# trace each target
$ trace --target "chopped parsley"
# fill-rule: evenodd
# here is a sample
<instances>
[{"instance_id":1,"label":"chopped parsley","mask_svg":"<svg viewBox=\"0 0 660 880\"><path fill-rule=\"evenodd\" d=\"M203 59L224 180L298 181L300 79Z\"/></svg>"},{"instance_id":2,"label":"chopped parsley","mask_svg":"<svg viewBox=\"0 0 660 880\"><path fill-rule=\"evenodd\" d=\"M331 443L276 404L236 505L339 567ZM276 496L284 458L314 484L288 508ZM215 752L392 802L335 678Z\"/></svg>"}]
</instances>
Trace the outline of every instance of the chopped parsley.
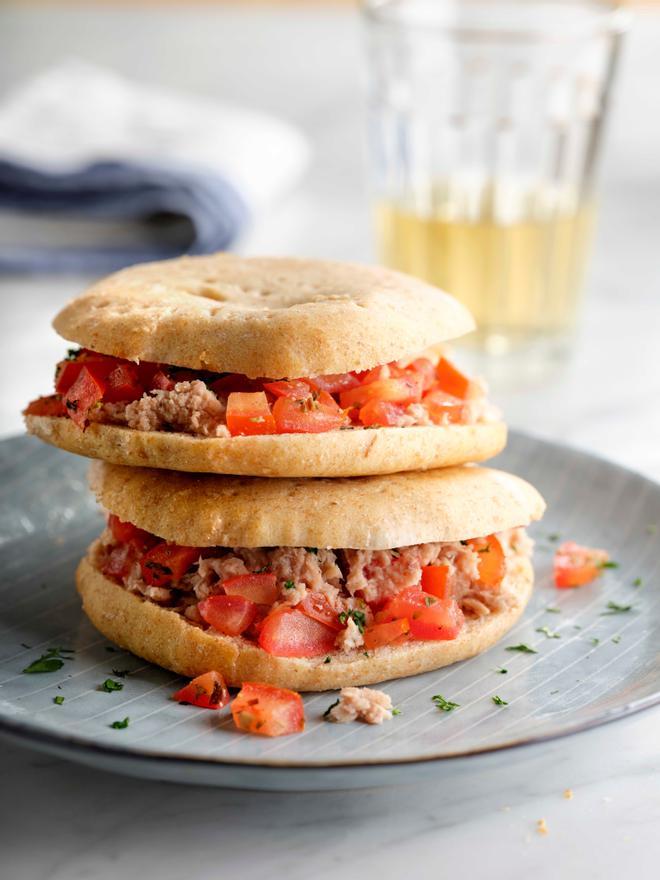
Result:
<instances>
[{"instance_id":1,"label":"chopped parsley","mask_svg":"<svg viewBox=\"0 0 660 880\"><path fill-rule=\"evenodd\" d=\"M613 636L611 640L613 644L619 644L621 640L621 636L622 635L618 634L614 636Z\"/></svg>"},{"instance_id":2,"label":"chopped parsley","mask_svg":"<svg viewBox=\"0 0 660 880\"><path fill-rule=\"evenodd\" d=\"M559 693L559 691L558 689L550 692L550 695L555 695Z\"/></svg>"},{"instance_id":3,"label":"chopped parsley","mask_svg":"<svg viewBox=\"0 0 660 880\"><path fill-rule=\"evenodd\" d=\"M112 673L119 678L124 678L130 674L131 670L129 669L117 669L113 668Z\"/></svg>"},{"instance_id":4,"label":"chopped parsley","mask_svg":"<svg viewBox=\"0 0 660 880\"><path fill-rule=\"evenodd\" d=\"M113 646L107 645L109 646L105 646L105 651L111 653L119 652L119 649L118 649Z\"/></svg>"},{"instance_id":5,"label":"chopped parsley","mask_svg":"<svg viewBox=\"0 0 660 880\"><path fill-rule=\"evenodd\" d=\"M618 562L612 560L608 560L599 564L598 568L605 569L616 569L620 567Z\"/></svg>"},{"instance_id":6,"label":"chopped parsley","mask_svg":"<svg viewBox=\"0 0 660 880\"><path fill-rule=\"evenodd\" d=\"M634 609L632 605L625 605L619 604L613 601L609 601L607 604L607 610L601 613L604 615L610 615L629 612Z\"/></svg>"},{"instance_id":7,"label":"chopped parsley","mask_svg":"<svg viewBox=\"0 0 660 880\"><path fill-rule=\"evenodd\" d=\"M555 543L559 541L561 537L559 533L551 533L547 536L547 540L553 543Z\"/></svg>"},{"instance_id":8,"label":"chopped parsley","mask_svg":"<svg viewBox=\"0 0 660 880\"><path fill-rule=\"evenodd\" d=\"M591 643L594 647L599 645L600 643L600 639L596 637L594 637L590 639Z\"/></svg>"},{"instance_id":9,"label":"chopped parsley","mask_svg":"<svg viewBox=\"0 0 660 880\"><path fill-rule=\"evenodd\" d=\"M495 671L499 673L500 674L507 674L509 670L503 667L497 667Z\"/></svg>"},{"instance_id":10,"label":"chopped parsley","mask_svg":"<svg viewBox=\"0 0 660 880\"><path fill-rule=\"evenodd\" d=\"M60 695L56 695L53 699L53 703L57 705L62 705L64 702L64 696Z\"/></svg>"},{"instance_id":11,"label":"chopped parsley","mask_svg":"<svg viewBox=\"0 0 660 880\"><path fill-rule=\"evenodd\" d=\"M430 698L435 705L438 710L446 712L450 712L455 709L460 707L460 704L450 701L446 700L442 695L435 695Z\"/></svg>"},{"instance_id":12,"label":"chopped parsley","mask_svg":"<svg viewBox=\"0 0 660 880\"><path fill-rule=\"evenodd\" d=\"M72 659L72 657L62 656L62 653L73 653L73 649L57 648L49 648L46 653L23 669L22 672L28 674L45 673L49 673L57 671L64 665L64 661Z\"/></svg>"},{"instance_id":13,"label":"chopped parsley","mask_svg":"<svg viewBox=\"0 0 660 880\"><path fill-rule=\"evenodd\" d=\"M493 695L492 698L492 702L496 705L501 706L505 706L509 705L507 701L503 700L502 698L497 695Z\"/></svg>"},{"instance_id":14,"label":"chopped parsley","mask_svg":"<svg viewBox=\"0 0 660 880\"><path fill-rule=\"evenodd\" d=\"M641 577L636 577L632 582L632 586L635 587L641 587L643 582Z\"/></svg>"},{"instance_id":15,"label":"chopped parsley","mask_svg":"<svg viewBox=\"0 0 660 880\"><path fill-rule=\"evenodd\" d=\"M317 554L318 554L318 548L314 547L305 547L305 550L310 553Z\"/></svg>"},{"instance_id":16,"label":"chopped parsley","mask_svg":"<svg viewBox=\"0 0 660 880\"><path fill-rule=\"evenodd\" d=\"M331 661L331 657L327 655L324 661L325 664L329 664Z\"/></svg>"},{"instance_id":17,"label":"chopped parsley","mask_svg":"<svg viewBox=\"0 0 660 880\"><path fill-rule=\"evenodd\" d=\"M121 720L117 720L112 723L108 726L113 729L124 729L128 727L130 720L128 716Z\"/></svg>"},{"instance_id":18,"label":"chopped parsley","mask_svg":"<svg viewBox=\"0 0 660 880\"><path fill-rule=\"evenodd\" d=\"M547 638L552 639L558 639L562 637L558 632L550 630L547 626L543 626L536 629L536 633L537 632L544 634Z\"/></svg>"},{"instance_id":19,"label":"chopped parsley","mask_svg":"<svg viewBox=\"0 0 660 880\"><path fill-rule=\"evenodd\" d=\"M104 681L100 687L100 691L101 690L108 693L122 690L124 686L123 682L116 681L110 678L109 678Z\"/></svg>"},{"instance_id":20,"label":"chopped parsley","mask_svg":"<svg viewBox=\"0 0 660 880\"><path fill-rule=\"evenodd\" d=\"M357 610L351 610L347 612L346 611L338 613L338 619L341 625L346 625L349 619L352 619L361 634L365 632L366 620L365 613Z\"/></svg>"},{"instance_id":21,"label":"chopped parsley","mask_svg":"<svg viewBox=\"0 0 660 880\"><path fill-rule=\"evenodd\" d=\"M561 609L557 607L553 606L549 606L545 608L545 611L549 613L561 613Z\"/></svg>"},{"instance_id":22,"label":"chopped parsley","mask_svg":"<svg viewBox=\"0 0 660 880\"><path fill-rule=\"evenodd\" d=\"M401 710L397 708L393 708L392 711L392 716L399 716L403 714Z\"/></svg>"},{"instance_id":23,"label":"chopped parsley","mask_svg":"<svg viewBox=\"0 0 660 880\"><path fill-rule=\"evenodd\" d=\"M513 646L508 646L505 650L512 652L517 652L530 654L534 654L538 653L536 650L523 643Z\"/></svg>"},{"instance_id":24,"label":"chopped parsley","mask_svg":"<svg viewBox=\"0 0 660 880\"><path fill-rule=\"evenodd\" d=\"M328 707L323 714L322 718L329 718L332 709L339 705L340 701L338 698L337 700Z\"/></svg>"},{"instance_id":25,"label":"chopped parsley","mask_svg":"<svg viewBox=\"0 0 660 880\"><path fill-rule=\"evenodd\" d=\"M286 580L283 585L285 589L289 590L295 588L295 584L294 581L290 580Z\"/></svg>"}]
</instances>

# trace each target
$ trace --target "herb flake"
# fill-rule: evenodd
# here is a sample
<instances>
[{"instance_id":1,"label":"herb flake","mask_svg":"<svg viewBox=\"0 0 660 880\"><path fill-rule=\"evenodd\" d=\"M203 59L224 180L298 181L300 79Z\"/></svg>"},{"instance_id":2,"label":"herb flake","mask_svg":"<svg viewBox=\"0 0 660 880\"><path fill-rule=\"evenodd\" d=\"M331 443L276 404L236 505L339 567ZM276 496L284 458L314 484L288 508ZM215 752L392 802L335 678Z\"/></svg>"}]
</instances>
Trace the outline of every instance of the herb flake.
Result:
<instances>
[{"instance_id":1,"label":"herb flake","mask_svg":"<svg viewBox=\"0 0 660 880\"><path fill-rule=\"evenodd\" d=\"M537 632L544 634L547 638L552 639L558 639L562 637L558 632L550 630L547 626L543 626L536 629L536 633Z\"/></svg>"},{"instance_id":2,"label":"herb flake","mask_svg":"<svg viewBox=\"0 0 660 880\"><path fill-rule=\"evenodd\" d=\"M513 646L508 646L505 650L512 652L517 652L521 653L534 654L538 653L538 651L523 643Z\"/></svg>"},{"instance_id":3,"label":"herb flake","mask_svg":"<svg viewBox=\"0 0 660 880\"><path fill-rule=\"evenodd\" d=\"M126 729L129 725L130 719L127 715L123 720L117 720L111 723L109 727L113 729Z\"/></svg>"},{"instance_id":4,"label":"herb flake","mask_svg":"<svg viewBox=\"0 0 660 880\"><path fill-rule=\"evenodd\" d=\"M634 609L632 605L625 605L619 604L614 601L609 601L607 604L607 610L601 613L603 616L629 612Z\"/></svg>"},{"instance_id":5,"label":"herb flake","mask_svg":"<svg viewBox=\"0 0 660 880\"><path fill-rule=\"evenodd\" d=\"M64 696L60 695L56 695L53 699L53 703L59 706L61 706L64 702Z\"/></svg>"},{"instance_id":6,"label":"herb flake","mask_svg":"<svg viewBox=\"0 0 660 880\"><path fill-rule=\"evenodd\" d=\"M109 693L123 690L124 685L122 682L116 681L110 678L109 678L104 681L100 687L101 690Z\"/></svg>"},{"instance_id":7,"label":"herb flake","mask_svg":"<svg viewBox=\"0 0 660 880\"><path fill-rule=\"evenodd\" d=\"M65 661L73 658L61 655L64 653L73 653L73 649L59 648L49 648L46 653L23 669L22 672L26 674L49 673L57 671L63 667Z\"/></svg>"},{"instance_id":8,"label":"herb flake","mask_svg":"<svg viewBox=\"0 0 660 880\"><path fill-rule=\"evenodd\" d=\"M509 705L507 701L503 700L500 696L496 695L492 695L492 701L495 705L500 706L507 706Z\"/></svg>"},{"instance_id":9,"label":"herb flake","mask_svg":"<svg viewBox=\"0 0 660 880\"><path fill-rule=\"evenodd\" d=\"M455 709L460 707L460 704L447 700L443 696L438 694L431 697L432 702L433 702L438 710L446 712L450 712Z\"/></svg>"}]
</instances>

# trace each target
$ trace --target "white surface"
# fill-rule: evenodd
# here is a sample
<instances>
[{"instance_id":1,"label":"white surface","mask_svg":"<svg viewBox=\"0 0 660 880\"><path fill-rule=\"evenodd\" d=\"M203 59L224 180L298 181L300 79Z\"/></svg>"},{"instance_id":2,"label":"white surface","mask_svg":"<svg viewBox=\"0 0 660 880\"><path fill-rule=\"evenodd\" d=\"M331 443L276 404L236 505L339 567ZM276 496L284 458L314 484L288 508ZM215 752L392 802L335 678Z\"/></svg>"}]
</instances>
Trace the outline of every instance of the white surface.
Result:
<instances>
[{"instance_id":1,"label":"white surface","mask_svg":"<svg viewBox=\"0 0 660 880\"><path fill-rule=\"evenodd\" d=\"M457 873L469 879L656 877L660 860L660 710L566 740L476 763L470 775L448 774L446 786L317 795L269 795L180 788L113 777L5 746L1 752L0 844L6 876L18 880L132 877L147 871L161 878L262 877L444 877ZM291 253L363 260L373 257L363 174L358 32L349 10L313 11L299 6L288 12L192 8L166 11L89 10L0 11L4 47L0 57L0 82L9 84L69 53L79 55L151 82L187 88L276 113L301 124L313 141L316 161L298 194L260 220L242 247L250 253ZM499 397L512 425L580 445L660 479L658 212L660 201L660 93L658 89L660 16L648 13L639 20L625 53L606 156L600 230L590 280L590 293L576 356L551 383ZM46 325L60 304L83 286L83 279L7 279L0 281L2 312L0 366L5 377L0 427L5 434L21 429L17 411L29 398L44 392L62 345ZM534 826L544 817L550 833L541 837ZM567 786L576 792L573 801L562 798Z\"/></svg>"}]
</instances>

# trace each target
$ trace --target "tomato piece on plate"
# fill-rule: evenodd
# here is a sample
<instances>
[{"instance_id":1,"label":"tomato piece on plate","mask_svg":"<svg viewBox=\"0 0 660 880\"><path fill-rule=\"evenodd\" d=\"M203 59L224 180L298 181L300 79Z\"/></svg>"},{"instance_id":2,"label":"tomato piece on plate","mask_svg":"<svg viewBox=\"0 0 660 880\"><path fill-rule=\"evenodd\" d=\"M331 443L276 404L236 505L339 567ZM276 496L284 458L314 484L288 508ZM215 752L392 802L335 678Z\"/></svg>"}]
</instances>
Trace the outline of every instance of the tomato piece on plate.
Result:
<instances>
[{"instance_id":1,"label":"tomato piece on plate","mask_svg":"<svg viewBox=\"0 0 660 880\"><path fill-rule=\"evenodd\" d=\"M310 396L312 389L306 380L298 379L297 380L268 382L263 385L264 389L277 397L284 397L296 400L301 400Z\"/></svg>"},{"instance_id":2,"label":"tomato piece on plate","mask_svg":"<svg viewBox=\"0 0 660 880\"><path fill-rule=\"evenodd\" d=\"M462 373L446 358L441 358L436 368L436 379L441 390L464 401L469 395L471 383L469 379Z\"/></svg>"},{"instance_id":3,"label":"tomato piece on plate","mask_svg":"<svg viewBox=\"0 0 660 880\"><path fill-rule=\"evenodd\" d=\"M222 595L218 594L209 597L199 602L197 607L202 618L207 624L217 631L227 635L236 636L242 634L253 622L257 613L257 605L253 602L240 595Z\"/></svg>"},{"instance_id":4,"label":"tomato piece on plate","mask_svg":"<svg viewBox=\"0 0 660 880\"><path fill-rule=\"evenodd\" d=\"M83 366L76 379L68 390L64 398L64 402L69 416L76 425L83 430L86 426L89 409L102 400L106 387L105 381L97 377L87 366Z\"/></svg>"},{"instance_id":5,"label":"tomato piece on plate","mask_svg":"<svg viewBox=\"0 0 660 880\"><path fill-rule=\"evenodd\" d=\"M233 436L246 436L272 434L277 433L277 426L264 391L257 392L231 392L227 400L226 421L229 432Z\"/></svg>"},{"instance_id":6,"label":"tomato piece on plate","mask_svg":"<svg viewBox=\"0 0 660 880\"><path fill-rule=\"evenodd\" d=\"M51 395L38 398L30 402L24 411L23 415L30 415L56 417L65 416L68 414L65 404L59 395Z\"/></svg>"},{"instance_id":7,"label":"tomato piece on plate","mask_svg":"<svg viewBox=\"0 0 660 880\"><path fill-rule=\"evenodd\" d=\"M354 406L362 407L371 400L375 399L392 403L398 403L404 405L420 401L422 394L422 387L423 381L421 376L410 373L399 377L378 380L341 393L340 398L340 403L343 408L348 408Z\"/></svg>"},{"instance_id":8,"label":"tomato piece on plate","mask_svg":"<svg viewBox=\"0 0 660 880\"><path fill-rule=\"evenodd\" d=\"M342 627L339 620L337 611L333 608L325 595L317 592L308 592L303 600L297 607L306 615L330 627L338 632Z\"/></svg>"},{"instance_id":9,"label":"tomato piece on plate","mask_svg":"<svg viewBox=\"0 0 660 880\"><path fill-rule=\"evenodd\" d=\"M569 541L561 544L556 551L554 559L554 576L556 586L561 589L578 587L591 582L601 575L604 565L609 559L609 555L606 550L579 545L575 542Z\"/></svg>"},{"instance_id":10,"label":"tomato piece on plate","mask_svg":"<svg viewBox=\"0 0 660 880\"><path fill-rule=\"evenodd\" d=\"M297 609L278 609L267 616L261 629L258 640L259 646L272 655L287 657L312 657L327 653L333 649L336 635L335 629L311 617Z\"/></svg>"},{"instance_id":11,"label":"tomato piece on plate","mask_svg":"<svg viewBox=\"0 0 660 880\"><path fill-rule=\"evenodd\" d=\"M377 399L371 399L364 406L360 408L358 416L360 423L365 426L400 426L405 415L404 408L398 404L392 403Z\"/></svg>"},{"instance_id":12,"label":"tomato piece on plate","mask_svg":"<svg viewBox=\"0 0 660 880\"><path fill-rule=\"evenodd\" d=\"M226 594L242 596L257 604L271 605L278 599L277 579L274 573L261 572L235 576L222 581L222 586Z\"/></svg>"},{"instance_id":13,"label":"tomato piece on plate","mask_svg":"<svg viewBox=\"0 0 660 880\"><path fill-rule=\"evenodd\" d=\"M479 553L479 578L476 584L483 588L495 590L499 588L506 572L506 561L504 552L500 542L494 534L483 538L470 539L466 543Z\"/></svg>"},{"instance_id":14,"label":"tomato piece on plate","mask_svg":"<svg viewBox=\"0 0 660 880\"><path fill-rule=\"evenodd\" d=\"M329 394L339 394L340 392L354 388L361 384L357 376L353 372L338 374L330 374L312 377L305 380L310 384L310 386L318 391L324 391Z\"/></svg>"},{"instance_id":15,"label":"tomato piece on plate","mask_svg":"<svg viewBox=\"0 0 660 880\"><path fill-rule=\"evenodd\" d=\"M172 699L178 702L189 704L203 708L215 710L222 708L230 703L230 694L222 674L213 670L193 678L189 683L173 694Z\"/></svg>"},{"instance_id":16,"label":"tomato piece on plate","mask_svg":"<svg viewBox=\"0 0 660 880\"><path fill-rule=\"evenodd\" d=\"M272 737L292 734L304 731L304 708L301 695L293 691L259 683L245 682L241 690L231 704L231 710L235 726L244 732Z\"/></svg>"},{"instance_id":17,"label":"tomato piece on plate","mask_svg":"<svg viewBox=\"0 0 660 880\"><path fill-rule=\"evenodd\" d=\"M422 568L421 586L423 591L428 594L432 595L439 599L444 600L451 598L448 581L449 566L445 565L430 565Z\"/></svg>"},{"instance_id":18,"label":"tomato piece on plate","mask_svg":"<svg viewBox=\"0 0 660 880\"><path fill-rule=\"evenodd\" d=\"M187 571L200 557L200 549L161 542L148 551L141 560L141 570L144 580L151 586L160 586L165 587L181 579Z\"/></svg>"},{"instance_id":19,"label":"tomato piece on plate","mask_svg":"<svg viewBox=\"0 0 660 880\"><path fill-rule=\"evenodd\" d=\"M398 642L409 633L410 629L408 618L403 618L382 623L377 623L365 629L364 634L364 645L367 650L371 650L386 645Z\"/></svg>"},{"instance_id":20,"label":"tomato piece on plate","mask_svg":"<svg viewBox=\"0 0 660 880\"><path fill-rule=\"evenodd\" d=\"M139 374L137 366L131 363L119 363L110 373L107 378L107 386L104 395L104 400L110 402L115 402L124 401L129 402L141 398L144 393L144 389L139 380Z\"/></svg>"},{"instance_id":21,"label":"tomato piece on plate","mask_svg":"<svg viewBox=\"0 0 660 880\"><path fill-rule=\"evenodd\" d=\"M464 405L463 401L437 388L435 388L425 394L422 400L422 404L427 411L430 418L435 424L454 424L459 423L463 420L464 414Z\"/></svg>"},{"instance_id":22,"label":"tomato piece on plate","mask_svg":"<svg viewBox=\"0 0 660 880\"><path fill-rule=\"evenodd\" d=\"M315 392L306 398L294 400L288 397L281 397L276 400L273 407L273 414L276 424L278 433L320 433L332 430L346 423L346 417L344 413L331 396L325 392Z\"/></svg>"}]
</instances>

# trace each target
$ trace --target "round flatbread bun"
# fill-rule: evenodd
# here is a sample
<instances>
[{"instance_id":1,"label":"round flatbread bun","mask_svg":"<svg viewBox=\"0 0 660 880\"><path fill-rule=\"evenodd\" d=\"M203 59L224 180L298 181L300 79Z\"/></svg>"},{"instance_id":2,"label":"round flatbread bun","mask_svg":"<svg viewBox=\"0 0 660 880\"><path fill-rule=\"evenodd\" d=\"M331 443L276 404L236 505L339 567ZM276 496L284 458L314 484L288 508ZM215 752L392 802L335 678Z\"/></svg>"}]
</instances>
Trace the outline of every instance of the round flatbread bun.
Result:
<instances>
[{"instance_id":1,"label":"round flatbread bun","mask_svg":"<svg viewBox=\"0 0 660 880\"><path fill-rule=\"evenodd\" d=\"M418 279L385 268L316 260L284 258L247 258L221 252L212 256L190 257L134 266L107 277L69 304L55 317L54 328L66 339L99 352L133 360L154 361L196 369L240 373L251 377L296 378L366 369L411 355L444 340L456 338L475 328L469 311L451 296Z\"/></svg>"},{"instance_id":2,"label":"round flatbread bun","mask_svg":"<svg viewBox=\"0 0 660 880\"><path fill-rule=\"evenodd\" d=\"M464 467L348 479L269 479L191 475L94 463L90 473L90 484L101 505L115 515L168 541L186 546L261 547L285 546L354 549L388 549L422 543L466 540L525 525L541 516L546 505L538 492L528 482L507 473L488 468Z\"/></svg>"},{"instance_id":3,"label":"round flatbread bun","mask_svg":"<svg viewBox=\"0 0 660 880\"><path fill-rule=\"evenodd\" d=\"M261 477L335 477L393 473L399 471L424 470L486 460L500 452L506 444L507 430L503 422L440 426L382 427L370 430L362 429L337 430L318 434L291 434L206 438L173 432L139 430L121 426L93 423L82 432L69 418L27 415L25 419L28 431L48 443L71 452L117 464L199 473L234 474Z\"/></svg>"},{"instance_id":4,"label":"round flatbread bun","mask_svg":"<svg viewBox=\"0 0 660 880\"><path fill-rule=\"evenodd\" d=\"M531 593L534 573L528 560L521 558L502 584L509 600L507 609L476 619L468 619L457 638L450 641L414 641L403 645L382 647L371 651L366 658L362 649L333 654L331 663L324 663L325 657L308 659L278 657L239 637L230 637L199 628L175 612L138 597L107 579L93 566L89 557L82 560L77 571L77 586L83 602L83 609L93 624L104 636L140 657L180 674L192 677L211 670L220 671L230 686L239 686L245 681L257 681L300 691L316 691L369 684L416 674L439 668L483 652L499 640L515 623L522 613Z\"/></svg>"}]
</instances>

